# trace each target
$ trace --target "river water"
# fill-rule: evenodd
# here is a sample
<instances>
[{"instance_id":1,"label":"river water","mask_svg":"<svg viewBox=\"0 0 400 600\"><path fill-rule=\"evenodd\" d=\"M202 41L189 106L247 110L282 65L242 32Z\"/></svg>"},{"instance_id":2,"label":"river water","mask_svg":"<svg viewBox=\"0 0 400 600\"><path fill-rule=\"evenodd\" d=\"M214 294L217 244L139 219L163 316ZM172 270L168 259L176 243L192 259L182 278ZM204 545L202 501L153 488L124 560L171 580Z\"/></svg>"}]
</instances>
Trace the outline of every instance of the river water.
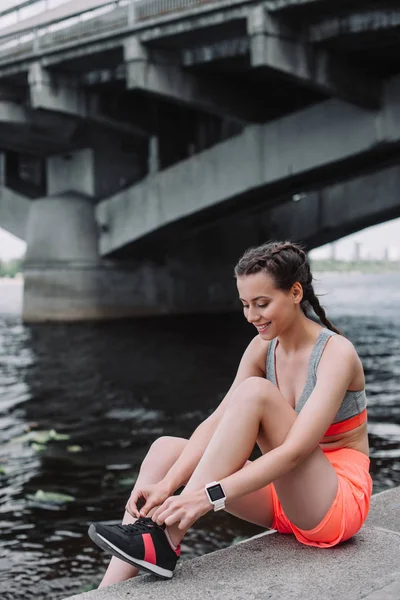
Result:
<instances>
[{"instance_id":1,"label":"river water","mask_svg":"<svg viewBox=\"0 0 400 600\"><path fill-rule=\"evenodd\" d=\"M22 284L0 283L0 595L3 600L58 600L97 583L108 559L86 536L87 527L93 520L118 521L142 460L151 442L163 434L188 437L199 422L204 419L223 397L232 380L240 357L253 331L240 314L152 318L104 323L23 326L20 316ZM400 274L318 274L317 287L329 317L356 346L365 369L369 402L369 425L374 493L400 484ZM183 558L189 558L229 545L235 537L253 535L261 530L226 514L215 516L210 513L191 530L183 545ZM69 495L69 501L49 501L40 491ZM50 441L37 437L38 431L57 431Z\"/></svg>"}]
</instances>

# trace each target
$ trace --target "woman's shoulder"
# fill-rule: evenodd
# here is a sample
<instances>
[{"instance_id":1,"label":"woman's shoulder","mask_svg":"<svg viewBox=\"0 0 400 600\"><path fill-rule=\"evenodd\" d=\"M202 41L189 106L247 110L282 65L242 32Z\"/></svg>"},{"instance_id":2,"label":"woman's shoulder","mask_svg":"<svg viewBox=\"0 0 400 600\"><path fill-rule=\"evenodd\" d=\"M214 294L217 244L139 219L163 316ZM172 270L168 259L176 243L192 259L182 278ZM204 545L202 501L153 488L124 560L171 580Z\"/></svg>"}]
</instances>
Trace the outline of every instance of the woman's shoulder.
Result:
<instances>
[{"instance_id":1,"label":"woman's shoulder","mask_svg":"<svg viewBox=\"0 0 400 600\"><path fill-rule=\"evenodd\" d=\"M355 373L358 370L363 373L363 366L356 349L353 343L349 339L342 335L333 335L329 337L329 342L326 346L322 355L321 362L332 362L339 359L348 361L353 365Z\"/></svg>"},{"instance_id":2,"label":"woman's shoulder","mask_svg":"<svg viewBox=\"0 0 400 600\"><path fill-rule=\"evenodd\" d=\"M266 360L270 341L264 340L257 334L250 342L245 351L247 359L257 365L263 373L265 373L266 367Z\"/></svg>"},{"instance_id":3,"label":"woman's shoulder","mask_svg":"<svg viewBox=\"0 0 400 600\"><path fill-rule=\"evenodd\" d=\"M331 348L335 353L340 352L340 353L353 354L354 356L358 356L357 352L353 343L347 338L344 335L333 332L327 328L323 328L328 332L333 333L330 337L330 341L326 348Z\"/></svg>"}]
</instances>

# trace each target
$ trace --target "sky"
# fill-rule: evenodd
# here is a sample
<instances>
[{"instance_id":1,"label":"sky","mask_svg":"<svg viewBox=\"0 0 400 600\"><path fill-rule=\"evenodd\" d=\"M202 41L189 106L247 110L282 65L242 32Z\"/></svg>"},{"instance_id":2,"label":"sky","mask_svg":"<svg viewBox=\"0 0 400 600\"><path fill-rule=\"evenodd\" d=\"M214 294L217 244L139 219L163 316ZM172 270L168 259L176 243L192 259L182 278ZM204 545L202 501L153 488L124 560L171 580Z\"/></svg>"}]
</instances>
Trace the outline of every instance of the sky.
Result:
<instances>
[{"instance_id":1,"label":"sky","mask_svg":"<svg viewBox=\"0 0 400 600\"><path fill-rule=\"evenodd\" d=\"M390 257L394 259L400 259L400 219L396 219L382 224L368 228L339 240L335 244L335 254L337 259L351 260L354 255L356 242L360 244L360 253L363 258L382 258L385 252L385 248L388 248ZM24 254L26 247L26 243L0 228L0 260L7 260L20 257ZM309 255L314 259L330 257L332 253L332 245L328 244L312 251Z\"/></svg>"},{"instance_id":2,"label":"sky","mask_svg":"<svg viewBox=\"0 0 400 600\"><path fill-rule=\"evenodd\" d=\"M0 260L4 261L13 258L18 258L22 256L25 252L26 247L26 243L20 239L4 230L5 229L0 228Z\"/></svg>"},{"instance_id":3,"label":"sky","mask_svg":"<svg viewBox=\"0 0 400 600\"><path fill-rule=\"evenodd\" d=\"M360 243L360 257L365 258L380 259L384 257L386 248L390 258L396 260L400 260L400 219L394 219L385 223L364 229L356 233L340 239L335 244L335 255L337 259L350 260L354 257L356 244ZM332 254L332 244L327 244L316 249L310 252L311 258L317 259L330 257Z\"/></svg>"}]
</instances>

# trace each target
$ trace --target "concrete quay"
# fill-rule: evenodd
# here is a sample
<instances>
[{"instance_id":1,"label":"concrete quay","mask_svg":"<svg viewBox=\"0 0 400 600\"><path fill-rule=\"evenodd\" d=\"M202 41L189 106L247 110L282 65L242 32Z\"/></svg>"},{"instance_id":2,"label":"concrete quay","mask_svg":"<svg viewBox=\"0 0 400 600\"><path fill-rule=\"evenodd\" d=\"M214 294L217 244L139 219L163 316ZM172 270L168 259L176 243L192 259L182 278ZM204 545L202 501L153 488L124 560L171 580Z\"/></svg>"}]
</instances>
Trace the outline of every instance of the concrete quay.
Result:
<instances>
[{"instance_id":1,"label":"concrete quay","mask_svg":"<svg viewBox=\"0 0 400 600\"><path fill-rule=\"evenodd\" d=\"M256 600L296 600L300 599L315 600L400 600L400 486L373 496L370 514L362 530L350 541L331 549L319 549L300 545L293 537L267 532L240 544L180 563L171 581L162 581L151 575L144 575L132 580L106 588L72 596L68 600L131 600L135 598L146 598L150 600L163 600L167 598L199 600L209 599Z\"/></svg>"}]
</instances>

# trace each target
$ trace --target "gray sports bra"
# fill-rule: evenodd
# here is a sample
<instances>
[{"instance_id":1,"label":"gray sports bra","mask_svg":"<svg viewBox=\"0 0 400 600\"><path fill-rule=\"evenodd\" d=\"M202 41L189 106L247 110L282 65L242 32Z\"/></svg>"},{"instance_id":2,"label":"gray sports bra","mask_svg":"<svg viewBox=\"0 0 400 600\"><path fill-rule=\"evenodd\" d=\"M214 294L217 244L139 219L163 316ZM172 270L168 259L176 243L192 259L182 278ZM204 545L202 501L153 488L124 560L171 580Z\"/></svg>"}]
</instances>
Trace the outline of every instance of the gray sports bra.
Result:
<instances>
[{"instance_id":1,"label":"gray sports bra","mask_svg":"<svg viewBox=\"0 0 400 600\"><path fill-rule=\"evenodd\" d=\"M316 376L318 366L323 352L327 342L330 337L338 334L324 327L320 332L319 336L310 357L306 382L304 389L297 403L295 410L299 413L307 401L316 384L317 377ZM338 423L361 413L367 407L367 399L365 389L358 391L347 391L343 399L342 403L333 423ZM267 354L266 365L266 378L277 387L277 383L275 369L275 351L277 343L277 338L274 338L269 345Z\"/></svg>"}]
</instances>

